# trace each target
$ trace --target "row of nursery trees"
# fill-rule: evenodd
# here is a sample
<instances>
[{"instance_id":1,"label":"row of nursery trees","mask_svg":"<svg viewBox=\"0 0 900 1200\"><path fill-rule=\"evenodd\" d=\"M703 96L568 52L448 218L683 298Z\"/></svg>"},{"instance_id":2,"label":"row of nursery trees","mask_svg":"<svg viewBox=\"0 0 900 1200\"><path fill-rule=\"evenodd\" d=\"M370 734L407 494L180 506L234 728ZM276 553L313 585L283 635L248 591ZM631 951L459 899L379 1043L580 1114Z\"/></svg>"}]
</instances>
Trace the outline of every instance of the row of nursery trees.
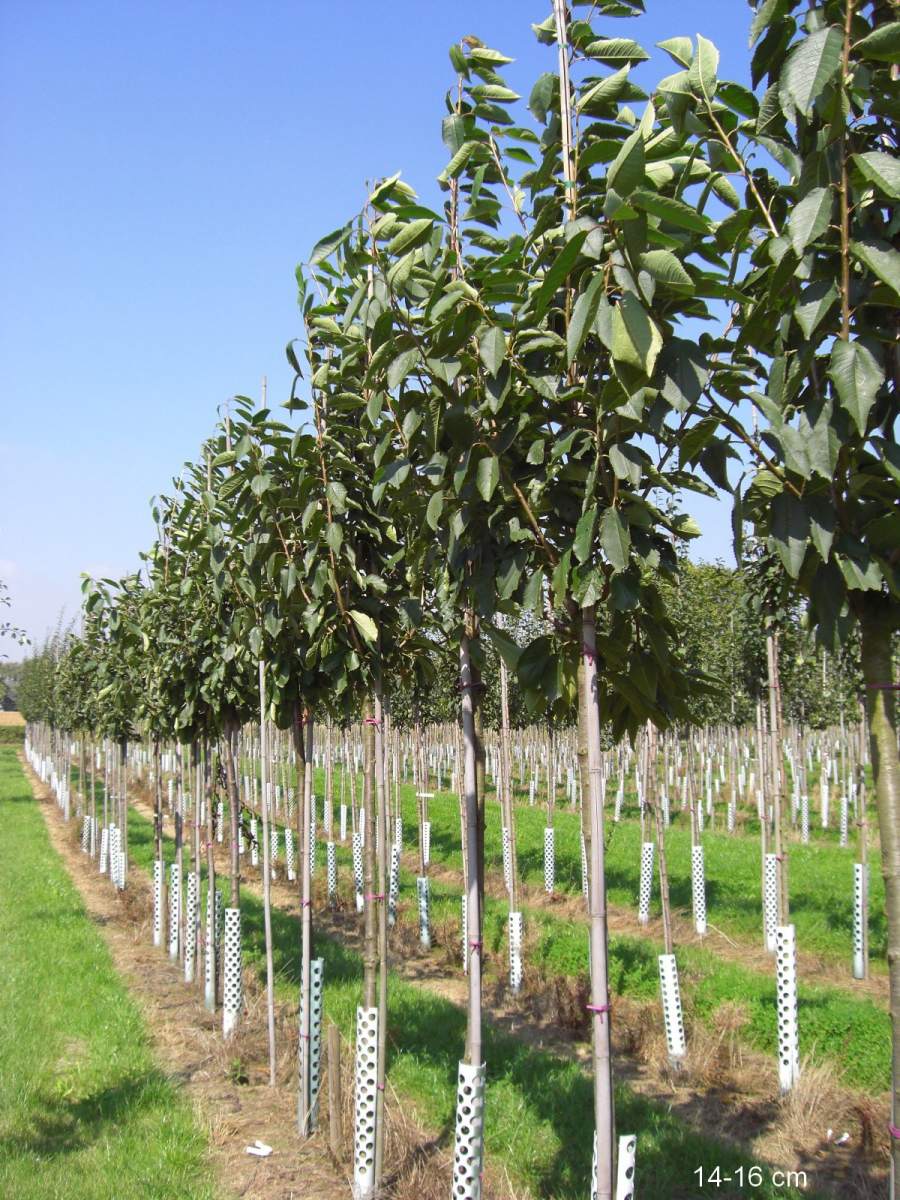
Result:
<instances>
[{"instance_id":1,"label":"row of nursery trees","mask_svg":"<svg viewBox=\"0 0 900 1200\"><path fill-rule=\"evenodd\" d=\"M524 103L503 80L509 58L469 37L449 51L455 76L446 97L444 207L434 211L397 175L377 183L362 210L320 241L297 274L304 335L286 349L296 377L287 408L303 415L299 432L243 398L155 510L159 533L139 577L88 587L83 629L61 669L94 674L71 693L93 697L67 724L112 735L234 743L243 720L261 711L293 734L300 767L309 762L315 721L358 714L364 725L366 847L386 852L383 719L393 686L414 696L432 689L435 670L453 670L463 748L469 991L453 1195L479 1196L484 1079L481 997L484 783L482 743L487 646L503 660L529 713L564 722L577 713L586 817L596 1155L591 1195L610 1199L616 1179L605 895L601 740L683 720L708 684L686 659L674 624L679 542L700 532L678 506L685 492L732 497L737 548L748 523L765 552L768 611L788 610L802 598L811 628L830 655L858 636L886 884L894 1055L893 1149L896 1169L900 1043L900 793L891 644L897 628L900 452L896 442L898 255L895 69L900 33L887 0L765 0L752 12L752 89L718 79L718 50L703 36L660 42L675 67L648 95L630 76L648 54L610 21L642 10L641 0L556 1L535 33L555 57ZM377 935L381 964L366 963L365 1012L375 1012L382 1072L387 1009L384 862L368 865L367 932ZM312 920L308 876L302 890L302 996L309 998ZM300 835L308 838L312 770L301 783ZM524 648L511 633L526 612L540 624ZM236 802L233 756L224 755Z\"/></svg>"}]
</instances>

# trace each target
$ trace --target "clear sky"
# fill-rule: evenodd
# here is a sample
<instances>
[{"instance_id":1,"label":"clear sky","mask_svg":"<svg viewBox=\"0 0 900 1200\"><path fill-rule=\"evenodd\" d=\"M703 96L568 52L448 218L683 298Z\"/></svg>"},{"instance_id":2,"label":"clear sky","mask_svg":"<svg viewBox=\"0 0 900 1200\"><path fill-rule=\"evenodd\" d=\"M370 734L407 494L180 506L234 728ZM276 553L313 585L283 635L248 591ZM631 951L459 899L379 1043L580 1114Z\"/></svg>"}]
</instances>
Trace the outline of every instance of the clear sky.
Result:
<instances>
[{"instance_id":1,"label":"clear sky","mask_svg":"<svg viewBox=\"0 0 900 1200\"><path fill-rule=\"evenodd\" d=\"M516 58L507 78L526 98L536 74L555 67L555 52L537 43L529 25L550 14L549 0L393 0L334 3L184 0L0 0L0 573L14 598L10 617L39 639L65 609L68 619L78 613L80 572L116 576L138 566L137 552L153 539L148 505L212 429L217 407L234 394L258 395L261 376L267 374L272 407L289 394L290 378L283 347L298 331L293 269L319 239L360 207L368 181L400 170L428 204L440 202L435 178L446 160L439 134L444 92L453 80L446 47L468 33ZM611 36L632 36L647 48L664 37L702 32L721 48L720 76L747 81L750 8L741 0L648 0L645 18L608 22ZM724 506L692 505L706 533L697 548L702 557L730 557L730 527ZM663 54L641 70L647 82L677 68Z\"/></svg>"}]
</instances>

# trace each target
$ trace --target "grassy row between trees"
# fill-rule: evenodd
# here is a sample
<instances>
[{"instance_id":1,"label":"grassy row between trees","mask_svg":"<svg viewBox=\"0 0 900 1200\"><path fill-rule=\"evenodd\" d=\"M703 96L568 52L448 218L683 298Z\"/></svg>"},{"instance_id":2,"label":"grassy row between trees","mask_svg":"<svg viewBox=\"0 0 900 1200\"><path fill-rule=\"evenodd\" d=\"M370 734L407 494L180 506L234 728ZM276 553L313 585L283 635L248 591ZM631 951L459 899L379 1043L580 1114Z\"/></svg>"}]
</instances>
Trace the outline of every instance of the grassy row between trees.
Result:
<instances>
[{"instance_id":1,"label":"grassy row between trees","mask_svg":"<svg viewBox=\"0 0 900 1200\"><path fill-rule=\"evenodd\" d=\"M186 1103L155 1061L146 1029L136 1007L115 970L103 939L88 917L76 888L49 842L46 828L12 747L0 747L0 819L4 833L0 853L0 941L4 948L4 968L0 975L0 1195L19 1200L210 1200L216 1195L206 1157L206 1142Z\"/></svg>"},{"instance_id":2,"label":"grassy row between trees","mask_svg":"<svg viewBox=\"0 0 900 1200\"><path fill-rule=\"evenodd\" d=\"M524 1043L487 1027L484 1038L491 1089L486 1115L486 1149L491 1161L536 1197L581 1200L590 1165L593 1124L591 1081L578 1064L532 1049ZM413 1104L421 1121L452 1140L459 1052L465 1033L465 1012L446 1001L391 974L388 1079L404 1101ZM640 1129L640 1192L644 1200L672 1200L673 1196L691 1194L698 1165L710 1170L717 1163L729 1172L752 1161L747 1155L695 1132L669 1110L620 1086L617 1090L617 1119L621 1132ZM316 935L315 953L325 959L325 1013L350 1041L363 988L360 956L320 933ZM281 1001L296 1003L299 989L298 916L275 907L272 912L276 994ZM242 895L244 960L264 976L265 968L262 901L245 888ZM153 859L153 824L137 809L131 809L129 835L132 864L150 872ZM799 1200L801 1193L765 1184L754 1193L768 1200ZM165 838L166 862L174 860L174 843Z\"/></svg>"}]
</instances>

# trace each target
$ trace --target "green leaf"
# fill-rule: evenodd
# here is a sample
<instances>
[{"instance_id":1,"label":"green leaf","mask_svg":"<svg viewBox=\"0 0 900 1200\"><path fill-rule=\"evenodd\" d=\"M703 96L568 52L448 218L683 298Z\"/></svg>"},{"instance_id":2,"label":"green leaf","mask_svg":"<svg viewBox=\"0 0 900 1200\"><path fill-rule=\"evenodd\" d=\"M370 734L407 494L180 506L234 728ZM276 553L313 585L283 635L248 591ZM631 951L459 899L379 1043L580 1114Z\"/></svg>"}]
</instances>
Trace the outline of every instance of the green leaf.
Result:
<instances>
[{"instance_id":1,"label":"green leaf","mask_svg":"<svg viewBox=\"0 0 900 1200\"><path fill-rule=\"evenodd\" d=\"M892 155L877 150L852 156L852 161L866 179L877 187L886 196L892 199L900 199L900 162Z\"/></svg>"},{"instance_id":2,"label":"green leaf","mask_svg":"<svg viewBox=\"0 0 900 1200\"><path fill-rule=\"evenodd\" d=\"M861 56L870 60L883 61L894 63L900 59L900 22L892 22L881 26L853 45L853 51Z\"/></svg>"},{"instance_id":3,"label":"green leaf","mask_svg":"<svg viewBox=\"0 0 900 1200\"><path fill-rule=\"evenodd\" d=\"M788 0L764 0L764 2L758 9L751 24L749 43L751 48L765 29L777 21L781 20L785 14L788 7Z\"/></svg>"},{"instance_id":4,"label":"green leaf","mask_svg":"<svg viewBox=\"0 0 900 1200\"><path fill-rule=\"evenodd\" d=\"M330 481L327 486L326 493L331 503L333 512L340 514L346 512L346 503L347 489L342 483L335 481Z\"/></svg>"},{"instance_id":5,"label":"green leaf","mask_svg":"<svg viewBox=\"0 0 900 1200\"><path fill-rule=\"evenodd\" d=\"M780 83L780 96L783 109L789 117L792 105L806 116L810 115L814 104L839 70L842 50L842 34L839 28L832 26L816 31L800 41L790 53L785 63Z\"/></svg>"},{"instance_id":6,"label":"green leaf","mask_svg":"<svg viewBox=\"0 0 900 1200\"><path fill-rule=\"evenodd\" d=\"M659 48L663 50L679 65L686 68L691 66L693 55L693 46L690 37L677 36L655 43Z\"/></svg>"},{"instance_id":7,"label":"green leaf","mask_svg":"<svg viewBox=\"0 0 900 1200\"><path fill-rule=\"evenodd\" d=\"M398 387L407 376L418 358L418 350L414 348L405 350L395 357L388 367L387 374L387 387L392 390Z\"/></svg>"},{"instance_id":8,"label":"green leaf","mask_svg":"<svg viewBox=\"0 0 900 1200\"><path fill-rule=\"evenodd\" d=\"M627 65L611 75L606 77L588 89L576 102L576 110L580 112L584 108L590 105L594 106L606 104L613 104L625 87L628 81L629 68Z\"/></svg>"},{"instance_id":9,"label":"green leaf","mask_svg":"<svg viewBox=\"0 0 900 1200\"><path fill-rule=\"evenodd\" d=\"M534 297L533 304L535 319L539 321L545 312L557 290L562 283L577 260L583 243L589 231L581 230L568 241L547 272Z\"/></svg>"},{"instance_id":10,"label":"green leaf","mask_svg":"<svg viewBox=\"0 0 900 1200\"><path fill-rule=\"evenodd\" d=\"M829 375L837 390L842 406L852 419L860 435L864 435L869 411L884 380L883 371L872 353L858 341L837 340L832 349L829 370Z\"/></svg>"},{"instance_id":11,"label":"green leaf","mask_svg":"<svg viewBox=\"0 0 900 1200\"><path fill-rule=\"evenodd\" d=\"M618 479L625 480L634 488L639 487L642 471L642 463L640 455L636 448L624 443L612 445L609 450L609 460L614 473Z\"/></svg>"},{"instance_id":12,"label":"green leaf","mask_svg":"<svg viewBox=\"0 0 900 1200\"><path fill-rule=\"evenodd\" d=\"M504 360L506 352L506 343L504 334L500 326L487 326L478 338L478 348L481 359L490 375L496 377Z\"/></svg>"},{"instance_id":13,"label":"green leaf","mask_svg":"<svg viewBox=\"0 0 900 1200\"><path fill-rule=\"evenodd\" d=\"M480 459L477 465L476 476L476 487L485 502L489 502L499 481L499 459L494 455L489 455Z\"/></svg>"},{"instance_id":14,"label":"green leaf","mask_svg":"<svg viewBox=\"0 0 900 1200\"><path fill-rule=\"evenodd\" d=\"M433 226L432 218L423 217L409 222L397 233L387 246L387 254L396 255L409 248L414 244L419 244L428 237Z\"/></svg>"},{"instance_id":15,"label":"green leaf","mask_svg":"<svg viewBox=\"0 0 900 1200\"><path fill-rule=\"evenodd\" d=\"M513 102L520 98L519 94L500 84L479 84L471 88L471 95L477 100L488 100L506 102Z\"/></svg>"},{"instance_id":16,"label":"green leaf","mask_svg":"<svg viewBox=\"0 0 900 1200\"><path fill-rule=\"evenodd\" d=\"M591 557L598 513L598 505L594 504L581 515L576 527L573 543L574 556L579 563L584 563Z\"/></svg>"},{"instance_id":17,"label":"green leaf","mask_svg":"<svg viewBox=\"0 0 900 1200\"><path fill-rule=\"evenodd\" d=\"M655 279L669 286L684 289L693 289L693 280L684 268L679 260L671 251L663 249L649 251L641 256L641 266Z\"/></svg>"},{"instance_id":18,"label":"green leaf","mask_svg":"<svg viewBox=\"0 0 900 1200\"><path fill-rule=\"evenodd\" d=\"M592 275L587 287L580 293L575 303L567 332L567 361L570 366L577 356L588 330L592 327L604 287L604 274L599 271Z\"/></svg>"},{"instance_id":19,"label":"green leaf","mask_svg":"<svg viewBox=\"0 0 900 1200\"><path fill-rule=\"evenodd\" d=\"M900 254L885 241L872 237L851 241L850 248L852 255L895 292L900 294Z\"/></svg>"},{"instance_id":20,"label":"green leaf","mask_svg":"<svg viewBox=\"0 0 900 1200\"><path fill-rule=\"evenodd\" d=\"M645 155L643 133L639 128L627 138L609 169L607 176L607 187L614 189L618 195L626 199L645 179Z\"/></svg>"},{"instance_id":21,"label":"green leaf","mask_svg":"<svg viewBox=\"0 0 900 1200\"><path fill-rule=\"evenodd\" d=\"M349 235L351 226L347 224L331 233L319 241L314 248L310 256L309 265L314 266L326 259L344 242Z\"/></svg>"},{"instance_id":22,"label":"green leaf","mask_svg":"<svg viewBox=\"0 0 900 1200\"><path fill-rule=\"evenodd\" d=\"M539 122L546 123L547 115L550 110L556 95L558 83L556 76L549 73L543 73L537 79L530 94L528 106L531 111Z\"/></svg>"},{"instance_id":23,"label":"green leaf","mask_svg":"<svg viewBox=\"0 0 900 1200\"><path fill-rule=\"evenodd\" d=\"M670 224L696 232L705 233L710 232L712 225L708 218L684 202L653 192L641 190L633 192L629 199L629 204L642 209Z\"/></svg>"},{"instance_id":24,"label":"green leaf","mask_svg":"<svg viewBox=\"0 0 900 1200\"><path fill-rule=\"evenodd\" d=\"M828 227L833 205L833 197L830 188L822 187L814 189L795 206L790 215L788 222L788 231L793 248L798 257L802 256L807 246L818 238Z\"/></svg>"},{"instance_id":25,"label":"green leaf","mask_svg":"<svg viewBox=\"0 0 900 1200\"><path fill-rule=\"evenodd\" d=\"M444 505L444 499L442 491L437 491L432 494L429 500L426 510L425 518L428 525L433 531L437 531Z\"/></svg>"},{"instance_id":26,"label":"green leaf","mask_svg":"<svg viewBox=\"0 0 900 1200\"><path fill-rule=\"evenodd\" d=\"M355 609L352 609L347 612L352 619L365 640L372 644L377 643L378 633L378 629L373 619L367 614Z\"/></svg>"},{"instance_id":27,"label":"green leaf","mask_svg":"<svg viewBox=\"0 0 900 1200\"><path fill-rule=\"evenodd\" d=\"M612 325L612 355L615 360L640 369L649 377L653 372L658 355L662 346L662 337L658 328L634 293L625 293L613 310Z\"/></svg>"},{"instance_id":28,"label":"green leaf","mask_svg":"<svg viewBox=\"0 0 900 1200\"><path fill-rule=\"evenodd\" d=\"M786 490L772 499L770 527L770 543L774 543L773 548L780 558L788 574L794 579L799 577L810 535L809 519L803 503Z\"/></svg>"},{"instance_id":29,"label":"green leaf","mask_svg":"<svg viewBox=\"0 0 900 1200\"><path fill-rule=\"evenodd\" d=\"M261 497L266 490L272 485L272 478L270 474L263 472L256 475L251 481L251 490L256 497Z\"/></svg>"},{"instance_id":30,"label":"green leaf","mask_svg":"<svg viewBox=\"0 0 900 1200\"><path fill-rule=\"evenodd\" d=\"M802 290L794 310L794 315L805 337L810 340L814 332L838 299L838 288L832 280L818 280Z\"/></svg>"},{"instance_id":31,"label":"green leaf","mask_svg":"<svg viewBox=\"0 0 900 1200\"><path fill-rule=\"evenodd\" d=\"M710 100L714 97L717 84L717 71L719 59L719 53L715 45L698 33L697 38L697 50L689 69L689 80L692 90Z\"/></svg>"},{"instance_id":32,"label":"green leaf","mask_svg":"<svg viewBox=\"0 0 900 1200\"><path fill-rule=\"evenodd\" d=\"M606 557L615 570L620 571L625 570L628 564L629 553L631 542L629 529L616 508L610 507L605 510L600 522L600 543Z\"/></svg>"},{"instance_id":33,"label":"green leaf","mask_svg":"<svg viewBox=\"0 0 900 1200\"><path fill-rule=\"evenodd\" d=\"M583 50L585 56L605 63L616 64L625 62L634 63L648 60L650 55L637 43L632 40L623 38L605 38L589 43Z\"/></svg>"}]
</instances>

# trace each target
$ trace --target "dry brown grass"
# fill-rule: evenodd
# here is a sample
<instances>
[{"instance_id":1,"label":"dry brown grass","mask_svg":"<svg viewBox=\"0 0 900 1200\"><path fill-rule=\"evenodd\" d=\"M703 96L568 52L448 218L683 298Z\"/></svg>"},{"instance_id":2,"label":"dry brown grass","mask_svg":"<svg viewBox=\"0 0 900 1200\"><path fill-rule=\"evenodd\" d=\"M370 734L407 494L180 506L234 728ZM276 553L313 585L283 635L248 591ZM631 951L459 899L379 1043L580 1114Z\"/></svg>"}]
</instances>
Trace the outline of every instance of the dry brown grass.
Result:
<instances>
[{"instance_id":1,"label":"dry brown grass","mask_svg":"<svg viewBox=\"0 0 900 1200\"><path fill-rule=\"evenodd\" d=\"M21 713L14 711L0 711L0 726L5 726L20 727L26 724L25 720Z\"/></svg>"}]
</instances>

